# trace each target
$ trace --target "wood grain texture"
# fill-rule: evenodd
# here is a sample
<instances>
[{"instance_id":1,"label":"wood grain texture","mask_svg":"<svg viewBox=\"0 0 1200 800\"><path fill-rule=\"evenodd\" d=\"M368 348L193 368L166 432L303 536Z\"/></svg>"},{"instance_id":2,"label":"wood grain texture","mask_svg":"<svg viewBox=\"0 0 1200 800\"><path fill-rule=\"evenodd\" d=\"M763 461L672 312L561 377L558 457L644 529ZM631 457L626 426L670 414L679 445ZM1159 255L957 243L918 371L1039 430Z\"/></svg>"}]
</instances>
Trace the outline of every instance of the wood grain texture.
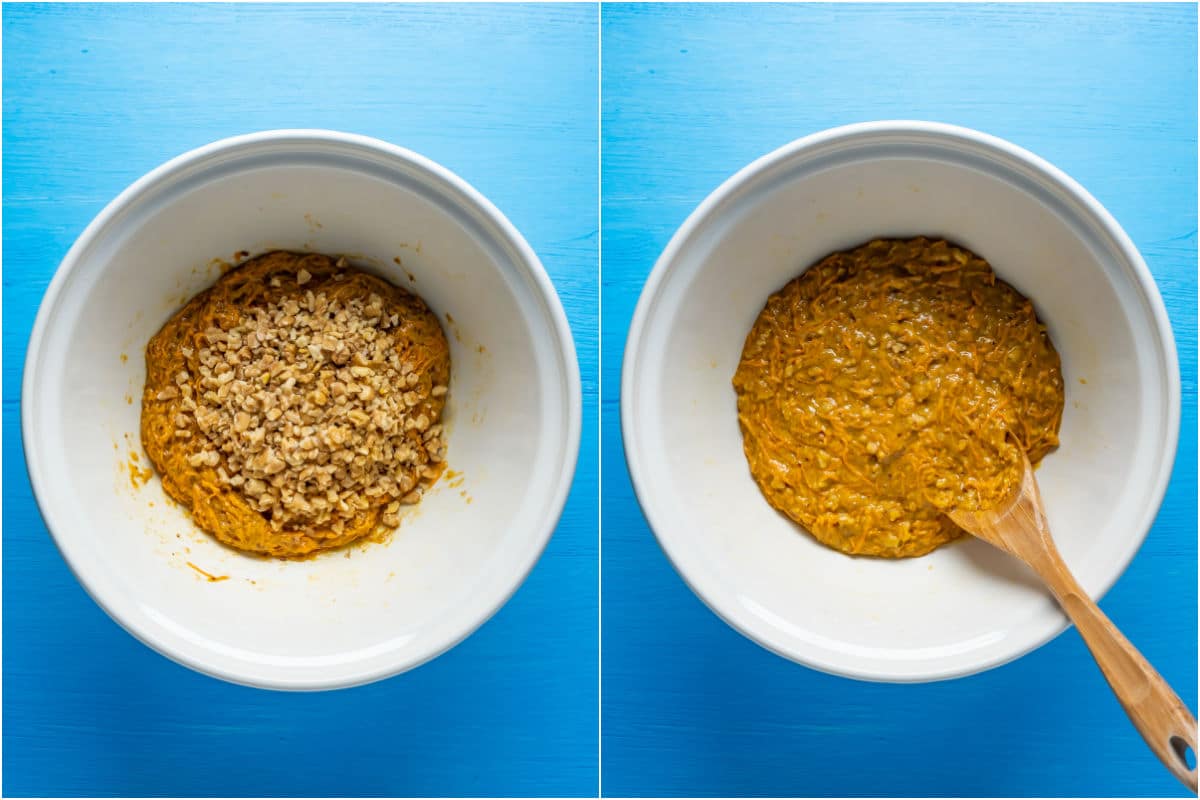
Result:
<instances>
[{"instance_id":1,"label":"wood grain texture","mask_svg":"<svg viewBox=\"0 0 1200 800\"><path fill-rule=\"evenodd\" d=\"M882 118L922 118L962 124L1002 136L1051 160L1086 186L1121 222L1148 262L1168 308L1179 348L1184 398L1179 450L1167 498L1140 553L1101 605L1193 709L1197 699L1196 307L1197 137L1195 5L604 5L602 16L602 246L603 788L606 795L1179 796L1184 791L1144 745L1073 631L1010 665L965 679L926 685L889 685L854 682L798 667L752 644L712 615L674 573L644 523L628 481L618 427L619 374L626 333L643 281L676 227L711 190L752 159L800 136L839 124Z\"/></svg>"},{"instance_id":2,"label":"wood grain texture","mask_svg":"<svg viewBox=\"0 0 1200 800\"><path fill-rule=\"evenodd\" d=\"M7 795L594 795L597 783L597 367L597 8L593 5L148 5L6 5L3 10L4 61L3 486L3 792ZM584 429L576 481L558 530L530 578L500 612L458 648L410 673L364 688L312 695L272 693L231 686L186 670L153 653L118 628L80 589L52 544L30 494L20 442L18 400L25 347L39 301L63 254L93 216L127 184L171 156L226 135L279 127L327 127L372 135L414 149L457 172L491 199L527 237L553 278L573 328L583 377Z\"/></svg>"}]
</instances>

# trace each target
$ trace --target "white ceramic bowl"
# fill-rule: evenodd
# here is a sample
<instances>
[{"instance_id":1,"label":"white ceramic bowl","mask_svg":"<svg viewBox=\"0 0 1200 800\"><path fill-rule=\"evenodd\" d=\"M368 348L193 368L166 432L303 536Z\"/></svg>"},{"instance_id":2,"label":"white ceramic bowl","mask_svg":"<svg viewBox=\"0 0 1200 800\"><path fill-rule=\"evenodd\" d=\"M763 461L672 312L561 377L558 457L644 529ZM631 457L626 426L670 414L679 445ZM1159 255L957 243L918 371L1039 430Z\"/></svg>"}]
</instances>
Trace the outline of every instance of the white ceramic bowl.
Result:
<instances>
[{"instance_id":1,"label":"white ceramic bowl","mask_svg":"<svg viewBox=\"0 0 1200 800\"><path fill-rule=\"evenodd\" d=\"M463 180L417 154L373 139L328 131L271 131L223 140L178 157L140 179L103 210L69 251L44 297L29 344L22 396L23 436L31 481L45 520L71 569L98 604L139 640L187 666L235 682L272 688L323 689L369 682L417 666L461 641L500 607L528 574L555 528L572 480L580 435L581 389L573 342L561 304L536 255L501 213ZM345 254L357 265L417 291L443 320L451 346L452 378L446 411L448 464L461 478L445 478L404 520L389 544L358 546L298 563L256 558L223 547L194 527L182 510L167 503L157 479L135 490L129 475L130 451L137 451L145 343L182 302L217 278L219 260L278 248ZM189 563L228 581L208 582Z\"/></svg>"},{"instance_id":2,"label":"white ceramic bowl","mask_svg":"<svg viewBox=\"0 0 1200 800\"><path fill-rule=\"evenodd\" d=\"M1062 357L1067 389L1060 448L1044 460L1038 475L1052 528L1065 559L1088 591L1098 598L1114 583L1139 547L1162 502L1177 446L1180 394L1177 358L1169 323L1152 277L1127 235L1093 197L1058 169L1010 143L966 129L923 122L878 122L833 129L794 142L750 164L706 198L670 241L644 288L628 338L622 378L622 425L629 470L646 516L673 565L705 603L730 625L774 652L817 669L861 679L916 682L965 675L1004 663L1048 641L1066 626L1066 619L1026 570L980 541L959 541L924 558L892 561L849 557L823 547L768 505L749 475L737 422L732 377L748 330L770 294L822 256L879 237L942 235L988 258L999 275L1032 299Z\"/></svg>"}]
</instances>

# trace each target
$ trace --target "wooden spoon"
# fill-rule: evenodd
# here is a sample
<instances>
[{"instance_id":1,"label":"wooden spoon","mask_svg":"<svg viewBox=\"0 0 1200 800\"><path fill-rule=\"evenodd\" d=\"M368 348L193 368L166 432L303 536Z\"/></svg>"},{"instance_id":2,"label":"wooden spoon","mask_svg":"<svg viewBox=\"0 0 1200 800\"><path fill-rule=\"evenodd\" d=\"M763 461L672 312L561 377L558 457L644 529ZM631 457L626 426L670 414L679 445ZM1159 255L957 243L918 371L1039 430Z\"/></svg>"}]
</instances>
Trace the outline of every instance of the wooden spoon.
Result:
<instances>
[{"instance_id":1,"label":"wooden spoon","mask_svg":"<svg viewBox=\"0 0 1200 800\"><path fill-rule=\"evenodd\" d=\"M1077 628L1105 677L1130 719L1159 759L1193 793L1197 793L1197 769L1187 765L1187 747L1197 754L1197 721L1173 690L1088 596L1067 568L1052 540L1039 491L1028 457L1022 452L1024 471L1021 485L1012 498L995 509L975 513L953 512L949 514L953 522L971 534L1018 558L1034 570L1050 590Z\"/></svg>"}]
</instances>

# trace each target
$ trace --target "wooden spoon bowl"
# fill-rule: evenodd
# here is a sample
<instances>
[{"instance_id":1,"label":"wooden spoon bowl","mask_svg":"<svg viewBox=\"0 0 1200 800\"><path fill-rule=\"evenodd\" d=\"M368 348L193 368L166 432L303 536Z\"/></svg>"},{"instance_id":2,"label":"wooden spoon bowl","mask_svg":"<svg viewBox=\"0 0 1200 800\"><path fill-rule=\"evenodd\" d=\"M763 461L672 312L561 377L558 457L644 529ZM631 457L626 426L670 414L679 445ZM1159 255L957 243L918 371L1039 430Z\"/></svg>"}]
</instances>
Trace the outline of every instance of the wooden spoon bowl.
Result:
<instances>
[{"instance_id":1,"label":"wooden spoon bowl","mask_svg":"<svg viewBox=\"0 0 1200 800\"><path fill-rule=\"evenodd\" d=\"M949 517L964 530L1023 561L1041 578L1077 628L1109 684L1131 720L1153 751L1168 769L1193 792L1197 793L1197 769L1187 763L1187 748L1197 754L1197 720L1160 675L1122 634L1080 586L1063 561L1051 537L1038 487L1028 457L1022 452L1024 470L1020 486L1013 496L997 508L980 512L951 512Z\"/></svg>"}]
</instances>

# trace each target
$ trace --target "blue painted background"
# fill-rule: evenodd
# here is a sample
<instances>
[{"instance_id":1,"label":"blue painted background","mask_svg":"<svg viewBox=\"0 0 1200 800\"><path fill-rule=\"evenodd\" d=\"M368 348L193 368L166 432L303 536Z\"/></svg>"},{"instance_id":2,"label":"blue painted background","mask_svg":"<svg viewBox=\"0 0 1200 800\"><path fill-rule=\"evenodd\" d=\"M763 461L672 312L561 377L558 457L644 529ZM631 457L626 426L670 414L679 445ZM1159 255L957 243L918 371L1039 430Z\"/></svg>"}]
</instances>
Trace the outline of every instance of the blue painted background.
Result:
<instances>
[{"instance_id":1,"label":"blue painted background","mask_svg":"<svg viewBox=\"0 0 1200 800\"><path fill-rule=\"evenodd\" d=\"M3 313L3 791L5 795L595 795L597 782L597 342L597 11L595 6L150 6L6 5L3 10ZM510 603L463 645L415 671L368 687L314 695L279 694L231 686L181 668L139 644L110 621L77 586L42 525L26 482L19 432L19 384L26 342L42 292L69 245L102 206L142 173L183 151L227 135L278 127L327 127L373 135L411 148L453 169L489 197L528 238L552 276L574 330L583 375L584 423L578 475L563 519L541 561Z\"/></svg>"},{"instance_id":2,"label":"blue painted background","mask_svg":"<svg viewBox=\"0 0 1200 800\"><path fill-rule=\"evenodd\" d=\"M748 161L802 135L839 124L879 118L927 118L979 128L1025 146L1066 170L1108 207L1138 245L1156 278L1174 326L1183 374L1183 427L1170 493L1142 550L1102 605L1195 710L1197 706L1196 306L1197 137L1195 5L847 6L612 5L603 7L602 481L603 485L603 790L606 795L1180 795L1183 789L1161 767L1126 719L1074 631L1011 665L975 677L930 685L875 685L818 674L770 654L724 625L694 597L670 567L643 521L628 482L618 428L619 372L627 328L644 279L674 230L708 193Z\"/></svg>"}]
</instances>

